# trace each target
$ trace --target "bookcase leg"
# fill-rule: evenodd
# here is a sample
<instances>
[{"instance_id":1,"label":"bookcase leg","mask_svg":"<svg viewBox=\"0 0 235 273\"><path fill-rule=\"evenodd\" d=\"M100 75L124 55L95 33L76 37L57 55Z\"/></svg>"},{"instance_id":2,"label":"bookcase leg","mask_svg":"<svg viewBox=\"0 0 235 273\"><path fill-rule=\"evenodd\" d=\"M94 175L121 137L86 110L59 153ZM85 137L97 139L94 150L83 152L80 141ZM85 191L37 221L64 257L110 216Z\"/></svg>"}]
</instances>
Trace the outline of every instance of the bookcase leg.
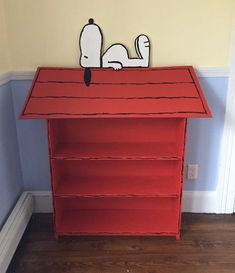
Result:
<instances>
[{"instance_id":1,"label":"bookcase leg","mask_svg":"<svg viewBox=\"0 0 235 273\"><path fill-rule=\"evenodd\" d=\"M179 240L180 238L180 234L177 234L176 236L176 240Z\"/></svg>"}]
</instances>

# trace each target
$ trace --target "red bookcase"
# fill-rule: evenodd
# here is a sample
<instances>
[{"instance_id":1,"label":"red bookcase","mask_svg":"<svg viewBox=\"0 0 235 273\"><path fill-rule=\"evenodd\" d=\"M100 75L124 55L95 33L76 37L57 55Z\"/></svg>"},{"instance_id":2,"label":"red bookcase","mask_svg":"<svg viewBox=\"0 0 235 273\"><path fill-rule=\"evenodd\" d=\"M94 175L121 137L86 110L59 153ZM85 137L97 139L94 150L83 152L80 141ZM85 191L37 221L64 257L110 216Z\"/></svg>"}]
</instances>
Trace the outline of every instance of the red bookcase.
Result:
<instances>
[{"instance_id":1,"label":"red bookcase","mask_svg":"<svg viewBox=\"0 0 235 273\"><path fill-rule=\"evenodd\" d=\"M119 72L107 69L92 69L92 80L89 88L83 83L83 69L69 68L38 68L31 90L25 104L21 117L25 119L46 119L48 126L48 140L51 171L51 182L53 197L55 232L56 237L63 235L143 235L174 236L179 239L180 233L181 205L184 153L187 118L191 117L200 118L211 116L210 112L193 68L189 67L171 67L167 68L139 69L125 69Z\"/></svg>"}]
</instances>

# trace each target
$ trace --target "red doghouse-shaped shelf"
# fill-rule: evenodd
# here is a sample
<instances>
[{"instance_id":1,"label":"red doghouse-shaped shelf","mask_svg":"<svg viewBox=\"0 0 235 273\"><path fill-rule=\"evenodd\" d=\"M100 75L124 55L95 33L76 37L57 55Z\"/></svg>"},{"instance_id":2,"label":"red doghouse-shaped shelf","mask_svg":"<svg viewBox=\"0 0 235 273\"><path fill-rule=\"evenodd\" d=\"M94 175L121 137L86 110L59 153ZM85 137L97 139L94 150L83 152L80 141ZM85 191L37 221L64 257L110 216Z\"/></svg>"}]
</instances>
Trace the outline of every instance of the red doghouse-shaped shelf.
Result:
<instances>
[{"instance_id":1,"label":"red doghouse-shaped shelf","mask_svg":"<svg viewBox=\"0 0 235 273\"><path fill-rule=\"evenodd\" d=\"M32 87L24 107L21 117L25 119L46 119L48 126L48 140L51 171L51 181L53 197L55 232L56 237L63 235L139 235L180 236L181 203L183 176L183 168L186 128L187 117L204 118L212 116L193 68L191 66L179 67L132 69L124 69L120 71L114 71L110 69L93 69L91 83L88 88L83 81L84 70L77 68L38 68Z\"/></svg>"}]
</instances>

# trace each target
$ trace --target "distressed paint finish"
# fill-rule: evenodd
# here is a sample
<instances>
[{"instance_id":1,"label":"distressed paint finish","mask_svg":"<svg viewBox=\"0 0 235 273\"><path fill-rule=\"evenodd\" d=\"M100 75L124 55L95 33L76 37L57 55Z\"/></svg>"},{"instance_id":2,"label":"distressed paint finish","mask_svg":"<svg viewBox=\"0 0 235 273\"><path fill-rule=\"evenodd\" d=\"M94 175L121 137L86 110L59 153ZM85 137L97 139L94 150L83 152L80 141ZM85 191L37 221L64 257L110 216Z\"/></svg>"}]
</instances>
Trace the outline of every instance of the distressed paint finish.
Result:
<instances>
[{"instance_id":1,"label":"distressed paint finish","mask_svg":"<svg viewBox=\"0 0 235 273\"><path fill-rule=\"evenodd\" d=\"M179 240L181 221L181 204L186 126L188 117L210 117L211 114L192 66L166 68L142 69L128 69L117 72L105 69L92 71L92 78L89 88L83 81L83 69L53 68L39 68L37 72L21 116L23 118L40 119L48 119L48 133L49 155L51 169L51 182L53 197L55 232L56 238L63 235L123 235L174 236Z\"/></svg>"},{"instance_id":2,"label":"distressed paint finish","mask_svg":"<svg viewBox=\"0 0 235 273\"><path fill-rule=\"evenodd\" d=\"M39 68L37 72L28 98L21 116L23 118L41 118L45 119L62 118L101 117L141 117L145 116L152 117L210 117L210 111L204 97L193 68L185 66L185 67L148 68L140 69L124 69L121 71L115 72L110 69L96 69L92 70L92 79L89 87L87 87L83 80L83 69L52 68ZM101 93L99 91L104 85L104 88Z\"/></svg>"},{"instance_id":3,"label":"distressed paint finish","mask_svg":"<svg viewBox=\"0 0 235 273\"><path fill-rule=\"evenodd\" d=\"M199 170L198 179L194 182L185 180L184 185L184 190L203 191L212 191L216 190L217 182L217 171L219 167L219 154L223 129L225 107L227 92L227 85L228 79L225 77L208 77L204 78L199 78L208 102L213 113L213 119L189 119L188 123L188 127L185 164L190 163L199 163ZM20 155L24 186L28 190L50 190L50 180L47 142L45 120L31 120L23 121L18 119L32 81L21 80L19 81L12 81L11 85L15 114L15 118Z\"/></svg>"}]
</instances>

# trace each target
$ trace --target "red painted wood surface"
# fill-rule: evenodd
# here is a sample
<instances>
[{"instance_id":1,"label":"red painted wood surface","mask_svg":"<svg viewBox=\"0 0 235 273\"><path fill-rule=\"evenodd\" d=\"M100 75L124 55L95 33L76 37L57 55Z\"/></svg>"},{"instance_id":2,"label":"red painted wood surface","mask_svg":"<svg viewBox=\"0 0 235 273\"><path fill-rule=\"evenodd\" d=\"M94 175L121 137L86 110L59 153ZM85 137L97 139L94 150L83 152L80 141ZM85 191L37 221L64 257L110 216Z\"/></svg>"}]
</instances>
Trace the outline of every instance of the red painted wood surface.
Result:
<instances>
[{"instance_id":1,"label":"red painted wood surface","mask_svg":"<svg viewBox=\"0 0 235 273\"><path fill-rule=\"evenodd\" d=\"M97 119L51 119L48 124L52 183L55 217L55 236L66 235L130 235L179 236L181 194L182 190L182 171L186 120L177 118L168 119L162 118L149 119L145 118L120 118L110 119L101 118Z\"/></svg>"},{"instance_id":2,"label":"red painted wood surface","mask_svg":"<svg viewBox=\"0 0 235 273\"><path fill-rule=\"evenodd\" d=\"M73 142L82 143L108 143L127 142L131 143L162 142L169 142L167 141L178 143L179 139L183 137L184 133L182 130L184 127L185 120L176 118L169 119L161 118L152 119L146 118L116 118L110 119L103 118L95 119L90 118L88 119L66 119L54 119L50 121L51 128L53 129L52 135L54 143L58 144L66 142L67 143L75 143Z\"/></svg>"},{"instance_id":3,"label":"red painted wood surface","mask_svg":"<svg viewBox=\"0 0 235 273\"><path fill-rule=\"evenodd\" d=\"M109 119L101 118L99 119L73 119L51 120L51 139L54 139L51 143L51 157L61 159L95 159L99 160L110 159L166 159L181 158L183 154L184 142L183 144L184 132L184 119L146 119L148 118L135 119L125 118Z\"/></svg>"},{"instance_id":4,"label":"red painted wood surface","mask_svg":"<svg viewBox=\"0 0 235 273\"><path fill-rule=\"evenodd\" d=\"M178 183L179 178L172 176L148 176L130 176L126 177L120 176L83 176L71 177L69 174L68 177L63 177L58 182L57 180L58 186L55 190L55 196L60 197L128 197L140 196L149 197L179 197L180 193L180 187Z\"/></svg>"},{"instance_id":5,"label":"red painted wood surface","mask_svg":"<svg viewBox=\"0 0 235 273\"><path fill-rule=\"evenodd\" d=\"M180 197L181 183L180 185L182 164L181 160L141 160L137 161L133 160L121 160L117 161L103 160L62 160L52 159L52 172L54 179L54 195L60 197L82 197L87 196L100 197L117 197L121 196L126 197L139 196L152 197L150 196L161 197Z\"/></svg>"},{"instance_id":6,"label":"red painted wood surface","mask_svg":"<svg viewBox=\"0 0 235 273\"><path fill-rule=\"evenodd\" d=\"M176 236L178 233L178 222L180 210L179 208L180 204L179 199L175 198L126 198L121 197L117 198L98 198L78 198L74 199L60 198L55 198L55 206L57 210L62 212L56 219L56 226L58 234L61 235L67 234L88 235L168 235L172 235Z\"/></svg>"},{"instance_id":7,"label":"red painted wood surface","mask_svg":"<svg viewBox=\"0 0 235 273\"><path fill-rule=\"evenodd\" d=\"M199 83L192 67L173 67L169 68L135 69L124 69L120 71L114 71L110 69L92 69L92 81L88 88L83 81L83 76L84 70L77 68L39 68L37 72L32 86L31 91L21 116L23 118L41 118L45 119L60 118L101 117L140 117L144 116L153 117L209 117L210 113Z\"/></svg>"},{"instance_id":8,"label":"red painted wood surface","mask_svg":"<svg viewBox=\"0 0 235 273\"><path fill-rule=\"evenodd\" d=\"M187 117L211 117L210 111L195 73L192 67L170 67L168 68L138 69L125 69L117 72L109 69L92 69L92 83L88 88L83 81L83 70L75 68L39 68L35 76L31 90L25 104L21 118L48 119L48 138L55 227L55 236L68 235L128 235L175 236L178 240L180 233L183 168Z\"/></svg>"}]
</instances>

